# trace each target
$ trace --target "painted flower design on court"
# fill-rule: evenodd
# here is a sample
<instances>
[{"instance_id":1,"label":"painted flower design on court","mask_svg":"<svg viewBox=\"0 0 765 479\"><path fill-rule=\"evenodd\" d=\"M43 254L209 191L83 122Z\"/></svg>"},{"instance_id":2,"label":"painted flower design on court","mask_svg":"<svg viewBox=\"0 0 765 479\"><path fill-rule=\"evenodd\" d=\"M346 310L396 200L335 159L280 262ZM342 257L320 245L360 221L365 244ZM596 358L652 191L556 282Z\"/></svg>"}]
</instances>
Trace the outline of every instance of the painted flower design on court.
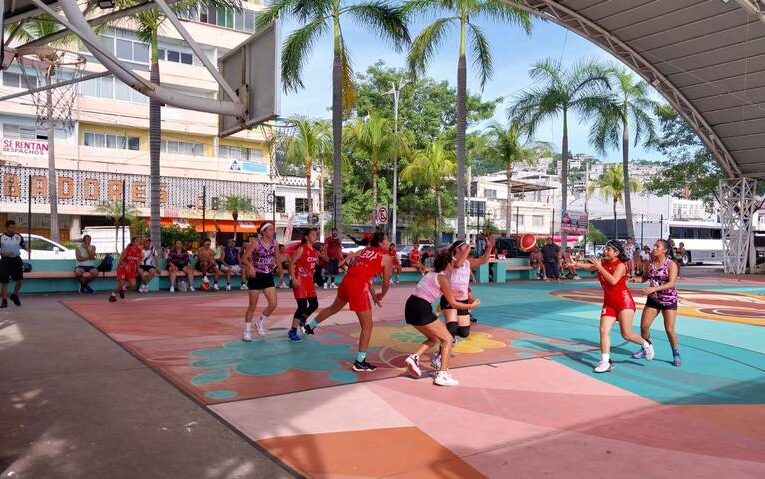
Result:
<instances>
[{"instance_id":1,"label":"painted flower design on court","mask_svg":"<svg viewBox=\"0 0 765 479\"><path fill-rule=\"evenodd\" d=\"M472 330L468 338L464 339L460 338L457 344L453 350L456 353L465 353L470 354L481 353L488 349L498 349L507 347L506 343L498 340L492 339L492 335L485 332Z\"/></svg>"},{"instance_id":2,"label":"painted flower design on court","mask_svg":"<svg viewBox=\"0 0 765 479\"><path fill-rule=\"evenodd\" d=\"M417 347L425 340L426 337L406 324L401 326L375 326L371 340L371 346L382 348L390 348L407 354L416 351ZM460 340L454 350L457 353L465 353L470 354L483 352L487 349L497 349L506 347L507 343L493 339L491 334L484 332L473 330L467 339ZM360 333L357 332L352 335L357 338Z\"/></svg>"},{"instance_id":3,"label":"painted flower design on court","mask_svg":"<svg viewBox=\"0 0 765 479\"><path fill-rule=\"evenodd\" d=\"M251 376L270 376L280 374L292 369L313 372L330 372L339 369L353 357L353 344L335 344L327 345L315 340L308 340L298 344L293 344L281 338L247 343L240 341L228 341L220 347L191 351L189 358L189 366L203 371L193 377L190 382L195 386L203 386L227 380L232 373Z\"/></svg>"}]
</instances>

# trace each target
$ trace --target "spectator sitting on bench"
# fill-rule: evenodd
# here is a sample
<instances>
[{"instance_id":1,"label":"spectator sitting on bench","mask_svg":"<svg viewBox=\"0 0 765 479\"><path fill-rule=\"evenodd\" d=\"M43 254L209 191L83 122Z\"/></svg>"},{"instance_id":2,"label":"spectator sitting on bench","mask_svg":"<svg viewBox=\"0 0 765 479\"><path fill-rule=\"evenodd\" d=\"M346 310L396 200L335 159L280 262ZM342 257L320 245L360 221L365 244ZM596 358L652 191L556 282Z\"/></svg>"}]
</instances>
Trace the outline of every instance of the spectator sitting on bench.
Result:
<instances>
[{"instance_id":1,"label":"spectator sitting on bench","mask_svg":"<svg viewBox=\"0 0 765 479\"><path fill-rule=\"evenodd\" d=\"M578 275L577 270L575 266L575 261L573 257L573 251L571 247L568 247L563 254L563 258L562 262L563 270L568 273L571 277L571 279L578 280L582 279Z\"/></svg>"},{"instance_id":2,"label":"spectator sitting on bench","mask_svg":"<svg viewBox=\"0 0 765 479\"><path fill-rule=\"evenodd\" d=\"M150 290L148 284L152 279L160 274L159 270L156 266L157 258L157 254L156 250L151 243L150 239L143 239L142 258L139 268L139 273L142 283L139 287L138 293L146 293Z\"/></svg>"},{"instance_id":3,"label":"spectator sitting on bench","mask_svg":"<svg viewBox=\"0 0 765 479\"><path fill-rule=\"evenodd\" d=\"M531 268L537 272L537 278L541 280L546 279L545 268L542 258L541 252L537 246L535 245L530 252L529 256Z\"/></svg>"},{"instance_id":4,"label":"spectator sitting on bench","mask_svg":"<svg viewBox=\"0 0 765 479\"><path fill-rule=\"evenodd\" d=\"M188 288L190 291L194 291L193 283L194 271L190 263L190 256L183 246L181 241L177 240L167 256L167 267L170 283L169 291L174 294L176 278L179 272L185 273L188 280Z\"/></svg>"},{"instance_id":5,"label":"spectator sitting on bench","mask_svg":"<svg viewBox=\"0 0 765 479\"><path fill-rule=\"evenodd\" d=\"M80 283L79 290L80 293L96 293L88 284L92 282L98 277L99 273L94 263L96 256L96 250L95 246L91 244L91 235L84 235L81 243L75 250L75 254L77 262L74 273Z\"/></svg>"},{"instance_id":6,"label":"spectator sitting on bench","mask_svg":"<svg viewBox=\"0 0 765 479\"><path fill-rule=\"evenodd\" d=\"M214 274L214 279L212 290L219 291L218 282L220 275L220 270L215 259L215 252L211 247L211 241L209 238L205 238L201 246L197 251L197 261L196 266L197 270L201 272L203 276L203 282L208 282L207 278L208 274Z\"/></svg>"},{"instance_id":7,"label":"spectator sitting on bench","mask_svg":"<svg viewBox=\"0 0 765 479\"><path fill-rule=\"evenodd\" d=\"M240 251L236 246L236 242L233 238L228 240L227 245L222 249L220 259L221 264L220 268L226 275L227 284L226 291L231 291L231 279L232 275L238 275L242 276L242 286L246 283L242 274L243 270L240 265Z\"/></svg>"}]
</instances>

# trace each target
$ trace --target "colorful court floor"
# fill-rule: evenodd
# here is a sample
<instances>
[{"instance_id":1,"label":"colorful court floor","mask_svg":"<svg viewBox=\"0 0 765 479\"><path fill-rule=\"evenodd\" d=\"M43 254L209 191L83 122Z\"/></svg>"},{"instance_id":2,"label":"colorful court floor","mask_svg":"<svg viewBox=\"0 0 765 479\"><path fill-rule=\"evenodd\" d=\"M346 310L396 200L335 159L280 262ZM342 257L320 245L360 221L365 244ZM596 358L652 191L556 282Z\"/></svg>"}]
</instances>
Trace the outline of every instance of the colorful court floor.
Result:
<instances>
[{"instance_id":1,"label":"colorful court floor","mask_svg":"<svg viewBox=\"0 0 765 479\"><path fill-rule=\"evenodd\" d=\"M290 291L279 291L279 306L270 321L268 335L244 344L240 338L246 294L241 292L132 296L113 305L100 298L64 301L66 305L251 440L303 476L331 478L404 477L418 478L523 477L665 477L679 474L697 477L765 477L765 283L712 278L687 280L681 286L678 325L684 366L675 368L660 317L651 329L657 354L653 362L631 359L635 346L626 344L615 330L612 353L617 369L601 376L591 372L599 357L598 338L599 286L592 282L552 284L524 282L474 287L482 302L470 337L456 346L451 371L462 384L455 388L438 388L427 374L416 380L404 374L403 360L424 338L402 321L403 305L412 287L395 287L375 314L375 328L368 360L381 367L374 373L354 373L351 368L360 329L353 314L344 310L299 344L288 343L286 334L295 306ZM330 304L334 291L319 291L320 305ZM635 289L637 303L645 298Z\"/></svg>"}]
</instances>

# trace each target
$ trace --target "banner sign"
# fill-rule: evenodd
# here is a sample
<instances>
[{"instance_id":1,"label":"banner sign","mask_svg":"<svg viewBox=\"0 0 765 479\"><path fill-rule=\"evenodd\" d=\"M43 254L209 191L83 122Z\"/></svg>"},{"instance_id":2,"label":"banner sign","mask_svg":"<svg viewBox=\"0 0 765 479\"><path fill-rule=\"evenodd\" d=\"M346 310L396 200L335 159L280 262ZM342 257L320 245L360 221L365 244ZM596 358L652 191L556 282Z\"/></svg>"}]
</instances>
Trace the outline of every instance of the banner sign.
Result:
<instances>
[{"instance_id":1,"label":"banner sign","mask_svg":"<svg viewBox=\"0 0 765 479\"><path fill-rule=\"evenodd\" d=\"M233 160L229 166L229 171L233 172L255 174L268 174L269 170L267 164L258 163L249 161L239 160Z\"/></svg>"},{"instance_id":2,"label":"banner sign","mask_svg":"<svg viewBox=\"0 0 765 479\"><path fill-rule=\"evenodd\" d=\"M587 234L589 225L588 214L583 211L569 210L563 211L561 222L561 231L567 234L574 235L582 235Z\"/></svg>"},{"instance_id":3,"label":"banner sign","mask_svg":"<svg viewBox=\"0 0 765 479\"><path fill-rule=\"evenodd\" d=\"M2 156L9 156L34 157L46 157L48 153L48 145L47 141L33 140L27 140L11 138L3 138L2 143Z\"/></svg>"}]
</instances>

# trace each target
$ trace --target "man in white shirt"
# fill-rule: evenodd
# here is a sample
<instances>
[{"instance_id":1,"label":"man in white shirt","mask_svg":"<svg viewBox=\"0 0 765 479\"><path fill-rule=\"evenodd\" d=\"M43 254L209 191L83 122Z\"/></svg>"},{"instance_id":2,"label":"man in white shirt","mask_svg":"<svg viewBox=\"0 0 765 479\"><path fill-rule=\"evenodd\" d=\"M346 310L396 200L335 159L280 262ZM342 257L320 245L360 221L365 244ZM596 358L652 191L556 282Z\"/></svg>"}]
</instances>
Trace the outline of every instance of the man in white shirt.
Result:
<instances>
[{"instance_id":1,"label":"man in white shirt","mask_svg":"<svg viewBox=\"0 0 765 479\"><path fill-rule=\"evenodd\" d=\"M20 254L22 249L30 253L30 248L25 242L22 236L16 232L16 224L12 219L6 222L6 231L0 237L0 283L2 283L2 299L0 304L0 308L7 308L8 304L8 284L10 280L14 280L14 291L10 296L11 301L17 306L22 306L18 295L23 281L23 263Z\"/></svg>"},{"instance_id":2,"label":"man in white shirt","mask_svg":"<svg viewBox=\"0 0 765 479\"><path fill-rule=\"evenodd\" d=\"M98 277L99 272L95 266L96 251L95 246L91 244L91 235L84 235L81 244L75 249L75 253L77 262L74 270L74 274L80 282L79 292L92 294L96 292L88 285Z\"/></svg>"}]
</instances>

